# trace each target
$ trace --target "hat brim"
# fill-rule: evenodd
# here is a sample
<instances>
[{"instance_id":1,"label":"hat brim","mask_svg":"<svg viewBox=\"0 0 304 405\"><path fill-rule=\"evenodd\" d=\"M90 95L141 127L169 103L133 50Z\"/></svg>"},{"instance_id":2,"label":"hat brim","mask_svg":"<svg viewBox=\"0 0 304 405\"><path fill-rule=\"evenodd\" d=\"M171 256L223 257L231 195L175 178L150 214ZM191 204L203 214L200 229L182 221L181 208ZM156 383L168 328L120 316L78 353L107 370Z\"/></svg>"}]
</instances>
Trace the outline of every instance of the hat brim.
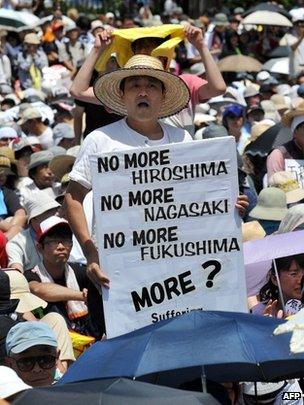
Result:
<instances>
[{"instance_id":1,"label":"hat brim","mask_svg":"<svg viewBox=\"0 0 304 405\"><path fill-rule=\"evenodd\" d=\"M251 217L257 219L268 220L277 221L281 221L284 217L287 211L287 208L274 208L257 206L249 213L250 218Z\"/></svg>"},{"instance_id":2,"label":"hat brim","mask_svg":"<svg viewBox=\"0 0 304 405\"><path fill-rule=\"evenodd\" d=\"M60 181L64 175L70 172L74 163L76 159L75 157L68 155L61 155L53 158L50 163L49 166L50 169L57 178Z\"/></svg>"},{"instance_id":3,"label":"hat brim","mask_svg":"<svg viewBox=\"0 0 304 405\"><path fill-rule=\"evenodd\" d=\"M286 127L290 127L294 118L298 116L304 115L304 109L299 109L297 110L291 111L284 114L281 119L282 124Z\"/></svg>"},{"instance_id":4,"label":"hat brim","mask_svg":"<svg viewBox=\"0 0 304 405\"><path fill-rule=\"evenodd\" d=\"M21 294L16 294L12 293L11 296L12 298L16 298L19 302L16 308L16 312L23 314L23 313L32 311L40 307L45 308L46 308L47 304L47 302L29 292L25 292Z\"/></svg>"},{"instance_id":5,"label":"hat brim","mask_svg":"<svg viewBox=\"0 0 304 405\"><path fill-rule=\"evenodd\" d=\"M37 207L30 212L29 214L28 221L29 221L50 210L58 208L61 206L58 202L54 200L51 200L47 203L49 204L45 204L42 206Z\"/></svg>"},{"instance_id":6,"label":"hat brim","mask_svg":"<svg viewBox=\"0 0 304 405\"><path fill-rule=\"evenodd\" d=\"M290 204L298 202L304 199L304 189L300 188L294 190L286 192L286 196L287 204Z\"/></svg>"},{"instance_id":7,"label":"hat brim","mask_svg":"<svg viewBox=\"0 0 304 405\"><path fill-rule=\"evenodd\" d=\"M93 88L95 96L104 106L121 115L126 116L127 114L127 109L121 98L120 89L120 84L123 79L134 76L146 76L155 78L163 82L165 89L165 96L159 114L158 118L164 118L176 114L182 110L188 105L190 98L190 92L185 82L177 76L169 72L158 69L154 69L145 67L139 67L137 68L123 68L102 74L95 82Z\"/></svg>"}]
</instances>

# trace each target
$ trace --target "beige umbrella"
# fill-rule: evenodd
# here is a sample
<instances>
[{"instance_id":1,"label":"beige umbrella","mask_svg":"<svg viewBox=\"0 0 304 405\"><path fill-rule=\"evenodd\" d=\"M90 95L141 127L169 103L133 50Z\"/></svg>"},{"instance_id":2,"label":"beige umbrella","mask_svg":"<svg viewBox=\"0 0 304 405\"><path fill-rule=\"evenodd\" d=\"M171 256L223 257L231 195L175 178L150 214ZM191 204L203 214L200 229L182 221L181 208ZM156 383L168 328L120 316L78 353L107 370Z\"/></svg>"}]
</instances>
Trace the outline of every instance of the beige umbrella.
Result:
<instances>
[{"instance_id":1,"label":"beige umbrella","mask_svg":"<svg viewBox=\"0 0 304 405\"><path fill-rule=\"evenodd\" d=\"M228 56L220 60L218 63L219 70L222 72L258 72L262 69L262 64L257 60L251 57L242 55L231 55L233 56Z\"/></svg>"},{"instance_id":2,"label":"beige umbrella","mask_svg":"<svg viewBox=\"0 0 304 405\"><path fill-rule=\"evenodd\" d=\"M243 19L242 24L247 25L247 24L256 25L266 25L275 26L292 27L293 25L289 19L283 15L277 12L262 10L260 11L256 11L248 15L248 16Z\"/></svg>"}]
</instances>

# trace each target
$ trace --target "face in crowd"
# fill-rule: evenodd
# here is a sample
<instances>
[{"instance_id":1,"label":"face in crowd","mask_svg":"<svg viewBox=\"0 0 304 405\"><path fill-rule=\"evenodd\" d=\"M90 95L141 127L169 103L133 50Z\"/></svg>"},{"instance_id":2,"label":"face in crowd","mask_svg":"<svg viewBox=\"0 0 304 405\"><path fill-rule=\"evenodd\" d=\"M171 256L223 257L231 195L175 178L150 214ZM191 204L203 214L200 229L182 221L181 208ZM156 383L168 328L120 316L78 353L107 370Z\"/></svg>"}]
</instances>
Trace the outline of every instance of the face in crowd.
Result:
<instances>
[{"instance_id":1,"label":"face in crowd","mask_svg":"<svg viewBox=\"0 0 304 405\"><path fill-rule=\"evenodd\" d=\"M20 353L11 353L9 357L6 360L8 366L12 368L23 381L30 386L37 387L49 386L53 383L55 374L58 355L57 349L54 347L41 345L39 346L34 346Z\"/></svg>"},{"instance_id":2,"label":"face in crowd","mask_svg":"<svg viewBox=\"0 0 304 405\"><path fill-rule=\"evenodd\" d=\"M32 168L29 172L29 176L34 182L39 189L44 189L52 186L54 178L54 176L52 172L49 167L48 163L43 163L45 164L41 164L33 169Z\"/></svg>"},{"instance_id":3,"label":"face in crowd","mask_svg":"<svg viewBox=\"0 0 304 405\"><path fill-rule=\"evenodd\" d=\"M284 257L281 261L276 259L277 264L280 282L284 299L285 302L289 300L294 299L301 300L302 298L303 277L304 271L304 263L302 255L298 255L295 259L291 260L285 259L284 263ZM271 276L271 281L276 287L278 284L273 270Z\"/></svg>"},{"instance_id":4,"label":"face in crowd","mask_svg":"<svg viewBox=\"0 0 304 405\"><path fill-rule=\"evenodd\" d=\"M48 233L41 241L38 245L38 249L44 260L45 264L55 265L59 265L66 264L70 255L73 243L72 242L72 234L70 228L66 226L61 226L63 227L58 227Z\"/></svg>"},{"instance_id":5,"label":"face in crowd","mask_svg":"<svg viewBox=\"0 0 304 405\"><path fill-rule=\"evenodd\" d=\"M159 112L164 99L165 91L163 83L159 80L155 78L147 76L135 76L133 77L129 77L122 81L120 89L122 99L127 108L128 114L128 118L143 122L158 118Z\"/></svg>"}]
</instances>

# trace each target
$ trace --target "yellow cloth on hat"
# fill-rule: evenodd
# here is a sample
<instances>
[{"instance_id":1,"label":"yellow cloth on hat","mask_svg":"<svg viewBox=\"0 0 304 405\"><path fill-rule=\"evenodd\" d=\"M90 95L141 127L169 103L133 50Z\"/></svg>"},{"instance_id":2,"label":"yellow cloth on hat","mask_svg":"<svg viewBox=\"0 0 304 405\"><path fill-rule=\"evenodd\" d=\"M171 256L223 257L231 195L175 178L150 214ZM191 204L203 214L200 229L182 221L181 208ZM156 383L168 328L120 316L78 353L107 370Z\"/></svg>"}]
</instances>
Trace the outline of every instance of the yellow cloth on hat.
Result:
<instances>
[{"instance_id":1,"label":"yellow cloth on hat","mask_svg":"<svg viewBox=\"0 0 304 405\"><path fill-rule=\"evenodd\" d=\"M153 50L151 56L158 57L167 57L167 64L166 68L168 69L173 56L175 47L184 39L184 35L183 26L176 24L165 24L165 25L153 27L123 29L117 29L113 31L113 40L110 46L106 48L96 63L95 68L97 71L102 72L106 70L106 64L113 53L116 53L116 58L119 66L124 66L127 61L134 55L131 47L132 42L138 39L151 37L164 38L170 35L170 39L169 39Z\"/></svg>"}]
</instances>

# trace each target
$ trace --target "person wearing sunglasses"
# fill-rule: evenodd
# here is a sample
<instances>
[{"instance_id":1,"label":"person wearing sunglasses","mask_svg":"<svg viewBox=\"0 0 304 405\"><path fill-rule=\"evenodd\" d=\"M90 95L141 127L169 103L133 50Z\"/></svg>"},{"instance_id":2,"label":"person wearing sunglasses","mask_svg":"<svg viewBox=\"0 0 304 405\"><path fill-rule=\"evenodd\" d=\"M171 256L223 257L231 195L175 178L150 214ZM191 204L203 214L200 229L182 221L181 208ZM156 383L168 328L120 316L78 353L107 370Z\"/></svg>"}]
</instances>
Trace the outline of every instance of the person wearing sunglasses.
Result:
<instances>
[{"instance_id":1,"label":"person wearing sunglasses","mask_svg":"<svg viewBox=\"0 0 304 405\"><path fill-rule=\"evenodd\" d=\"M58 312L63 316L67 324L68 328L85 335L92 335L90 319L86 302L87 302L88 279L84 267L73 265L73 269L68 262L72 246L72 232L67 221L57 216L52 216L41 222L40 226L36 235L37 247L42 259L32 270L25 272L25 276L29 284L31 293L46 301L48 305L44 311L47 313L52 312Z\"/></svg>"},{"instance_id":2,"label":"person wearing sunglasses","mask_svg":"<svg viewBox=\"0 0 304 405\"><path fill-rule=\"evenodd\" d=\"M6 365L14 370L23 382L33 387L38 387L49 386L54 382L59 354L57 347L57 341L53 332L48 325L41 322L32 321L30 322L23 322L19 323L10 329L6 339Z\"/></svg>"}]
</instances>

